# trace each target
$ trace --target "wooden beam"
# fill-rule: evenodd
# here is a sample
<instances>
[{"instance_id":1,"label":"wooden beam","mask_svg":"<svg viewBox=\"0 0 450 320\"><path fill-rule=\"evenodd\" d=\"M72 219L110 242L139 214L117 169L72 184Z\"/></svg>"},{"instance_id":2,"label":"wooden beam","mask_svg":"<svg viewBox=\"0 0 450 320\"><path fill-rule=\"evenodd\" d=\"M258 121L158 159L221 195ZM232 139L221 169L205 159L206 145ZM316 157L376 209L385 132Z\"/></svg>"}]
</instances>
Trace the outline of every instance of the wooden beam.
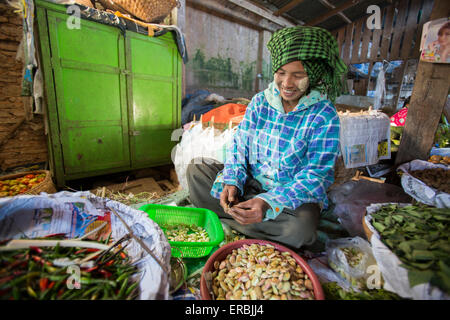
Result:
<instances>
[{"instance_id":1,"label":"wooden beam","mask_svg":"<svg viewBox=\"0 0 450 320\"><path fill-rule=\"evenodd\" d=\"M255 5L245 0L228 0L228 2L232 3L245 9L272 22L284 27L290 27L295 26L295 25L285 18L279 17L274 16L272 12L266 9L266 10Z\"/></svg>"},{"instance_id":2,"label":"wooden beam","mask_svg":"<svg viewBox=\"0 0 450 320\"><path fill-rule=\"evenodd\" d=\"M298 5L305 1L306 0L294 0L292 1L291 1L281 8L273 13L275 16L279 16L284 13L288 11L289 11L294 8Z\"/></svg>"},{"instance_id":3,"label":"wooden beam","mask_svg":"<svg viewBox=\"0 0 450 320\"><path fill-rule=\"evenodd\" d=\"M328 0L319 0L321 3L330 9L334 9L337 7L335 6L327 1ZM344 13L340 12L336 15L338 15L347 23L352 23L352 22Z\"/></svg>"},{"instance_id":4,"label":"wooden beam","mask_svg":"<svg viewBox=\"0 0 450 320\"><path fill-rule=\"evenodd\" d=\"M407 119L398 152L395 161L397 165L417 159L426 160L432 147L439 122L444 109L450 87L450 64L444 64L419 61L415 82L408 111ZM430 21L448 16L450 9L450 3L446 0L435 0L430 18Z\"/></svg>"},{"instance_id":5,"label":"wooden beam","mask_svg":"<svg viewBox=\"0 0 450 320\"><path fill-rule=\"evenodd\" d=\"M349 0L340 6L306 23L306 25L310 26L314 26L341 12L345 10L358 4L361 0Z\"/></svg>"},{"instance_id":6,"label":"wooden beam","mask_svg":"<svg viewBox=\"0 0 450 320\"><path fill-rule=\"evenodd\" d=\"M246 15L235 10L231 10L220 3L216 1L204 0L186 0L186 5L197 10L203 11L240 24L258 30L264 29L269 31L274 32L279 29L278 25L277 25L262 18L257 17L256 20L254 15Z\"/></svg>"}]
</instances>

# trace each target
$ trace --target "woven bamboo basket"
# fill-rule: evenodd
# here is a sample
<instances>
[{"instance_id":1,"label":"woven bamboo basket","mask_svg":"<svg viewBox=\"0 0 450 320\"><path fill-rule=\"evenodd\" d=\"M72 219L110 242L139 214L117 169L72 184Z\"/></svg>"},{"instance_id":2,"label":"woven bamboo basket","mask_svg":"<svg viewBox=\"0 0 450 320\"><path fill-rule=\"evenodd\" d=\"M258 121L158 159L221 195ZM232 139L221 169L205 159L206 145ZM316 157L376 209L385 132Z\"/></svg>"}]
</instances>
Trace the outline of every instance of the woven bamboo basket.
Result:
<instances>
[{"instance_id":1,"label":"woven bamboo basket","mask_svg":"<svg viewBox=\"0 0 450 320\"><path fill-rule=\"evenodd\" d=\"M145 22L155 22L162 21L171 11L174 8L178 5L178 0L98 0L106 9L110 9L115 11L119 11L126 14L130 14Z\"/></svg>"},{"instance_id":2,"label":"woven bamboo basket","mask_svg":"<svg viewBox=\"0 0 450 320\"><path fill-rule=\"evenodd\" d=\"M42 192L51 193L56 193L57 191L52 179L50 171L46 170L37 170L33 171L21 172L19 173L2 176L0 177L0 181L5 180L9 180L19 178L24 176L28 174L40 174L45 173L45 177L43 181L41 183L30 189L24 193L22 194L33 195L38 195Z\"/></svg>"}]
</instances>

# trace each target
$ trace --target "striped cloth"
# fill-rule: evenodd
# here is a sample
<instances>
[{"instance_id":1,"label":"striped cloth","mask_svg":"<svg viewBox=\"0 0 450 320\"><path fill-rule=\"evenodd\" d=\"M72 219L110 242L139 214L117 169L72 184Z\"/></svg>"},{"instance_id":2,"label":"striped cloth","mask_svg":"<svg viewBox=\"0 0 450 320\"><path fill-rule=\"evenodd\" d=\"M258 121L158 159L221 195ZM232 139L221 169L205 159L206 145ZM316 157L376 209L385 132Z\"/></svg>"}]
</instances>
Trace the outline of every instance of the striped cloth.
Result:
<instances>
[{"instance_id":1,"label":"striped cloth","mask_svg":"<svg viewBox=\"0 0 450 320\"><path fill-rule=\"evenodd\" d=\"M269 89L255 95L248 106L243 120L238 127L227 153L223 171L219 172L211 190L211 196L219 198L225 184L237 186L241 195L249 174L261 183L266 192L257 196L267 201L271 208L266 213L264 220L274 219L282 212L285 207L293 210L305 203L318 203L324 209L328 208L327 190L334 180L334 163L339 151L339 118L333 105L323 94L313 90L309 95L302 97L294 110L286 114L282 108L272 106L269 101L281 100L278 88L272 83Z\"/></svg>"},{"instance_id":2,"label":"striped cloth","mask_svg":"<svg viewBox=\"0 0 450 320\"><path fill-rule=\"evenodd\" d=\"M274 74L279 68L288 63L300 60L304 66L308 75L311 88L327 94L332 102L341 93L342 83L341 77L348 69L343 61L339 56L339 48L336 40L327 30L317 27L296 26L282 29L274 33L268 43L267 46L272 58L272 70Z\"/></svg>"}]
</instances>

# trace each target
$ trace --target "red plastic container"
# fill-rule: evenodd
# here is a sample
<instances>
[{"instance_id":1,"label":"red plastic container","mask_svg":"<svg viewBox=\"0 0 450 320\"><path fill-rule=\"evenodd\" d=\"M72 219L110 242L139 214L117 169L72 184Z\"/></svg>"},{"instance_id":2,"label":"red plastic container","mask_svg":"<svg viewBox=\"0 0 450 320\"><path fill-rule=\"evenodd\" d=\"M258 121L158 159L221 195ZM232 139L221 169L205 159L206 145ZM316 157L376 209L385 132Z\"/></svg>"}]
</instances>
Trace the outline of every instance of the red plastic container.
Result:
<instances>
[{"instance_id":1,"label":"red plastic container","mask_svg":"<svg viewBox=\"0 0 450 320\"><path fill-rule=\"evenodd\" d=\"M290 249L279 244L265 240L251 239L245 239L243 240L239 240L228 244L218 249L207 261L203 269L200 285L201 298L204 300L213 300L207 288L205 274L208 272L212 272L214 268L213 266L215 261L223 261L233 250L241 247L245 244L249 245L254 244L266 245L268 244L273 246L281 252L288 251L303 270L307 274L313 285L315 300L325 300L323 290L316 275L306 261L296 253Z\"/></svg>"}]
</instances>

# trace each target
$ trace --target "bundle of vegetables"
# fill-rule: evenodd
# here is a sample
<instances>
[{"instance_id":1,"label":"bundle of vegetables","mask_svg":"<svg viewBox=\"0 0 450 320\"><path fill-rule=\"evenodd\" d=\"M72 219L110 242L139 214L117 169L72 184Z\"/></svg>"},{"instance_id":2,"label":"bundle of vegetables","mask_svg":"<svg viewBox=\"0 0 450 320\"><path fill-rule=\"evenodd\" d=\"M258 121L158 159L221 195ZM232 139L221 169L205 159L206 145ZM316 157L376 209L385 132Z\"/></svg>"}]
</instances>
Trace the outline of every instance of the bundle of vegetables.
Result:
<instances>
[{"instance_id":1,"label":"bundle of vegetables","mask_svg":"<svg viewBox=\"0 0 450 320\"><path fill-rule=\"evenodd\" d=\"M450 293L450 210L446 208L436 208L423 205L410 205L402 207L398 205L393 204L381 207L378 211L372 214L372 225L379 232L381 241L399 258L402 263L401 267L407 268L410 288L423 283L429 283L439 288L446 293Z\"/></svg>"},{"instance_id":2,"label":"bundle of vegetables","mask_svg":"<svg viewBox=\"0 0 450 320\"><path fill-rule=\"evenodd\" d=\"M442 168L432 168L434 169L429 169L410 171L409 174L419 180L423 182L427 185L438 190L446 193L450 193L450 171Z\"/></svg>"},{"instance_id":3,"label":"bundle of vegetables","mask_svg":"<svg viewBox=\"0 0 450 320\"><path fill-rule=\"evenodd\" d=\"M22 177L14 179L0 180L0 197L13 196L24 193L28 191L39 184L44 181L46 174L42 173L43 174L28 174Z\"/></svg>"},{"instance_id":4,"label":"bundle of vegetables","mask_svg":"<svg viewBox=\"0 0 450 320\"><path fill-rule=\"evenodd\" d=\"M326 300L403 300L398 295L392 292L381 289L374 289L357 292L352 289L347 291L342 288L335 282L322 283L322 287L325 295Z\"/></svg>"},{"instance_id":5,"label":"bundle of vegetables","mask_svg":"<svg viewBox=\"0 0 450 320\"><path fill-rule=\"evenodd\" d=\"M41 300L54 300L115 299L133 299L137 296L138 282L132 283L131 278L137 271L136 267L129 264L129 258L122 252L108 252L94 265L92 260L79 265L79 281L70 267L76 265L75 261L80 261L99 249L67 247L62 247L58 245L54 247L32 247L25 249L20 249L4 251L0 251L0 300L20 300L24 299Z\"/></svg>"}]
</instances>

